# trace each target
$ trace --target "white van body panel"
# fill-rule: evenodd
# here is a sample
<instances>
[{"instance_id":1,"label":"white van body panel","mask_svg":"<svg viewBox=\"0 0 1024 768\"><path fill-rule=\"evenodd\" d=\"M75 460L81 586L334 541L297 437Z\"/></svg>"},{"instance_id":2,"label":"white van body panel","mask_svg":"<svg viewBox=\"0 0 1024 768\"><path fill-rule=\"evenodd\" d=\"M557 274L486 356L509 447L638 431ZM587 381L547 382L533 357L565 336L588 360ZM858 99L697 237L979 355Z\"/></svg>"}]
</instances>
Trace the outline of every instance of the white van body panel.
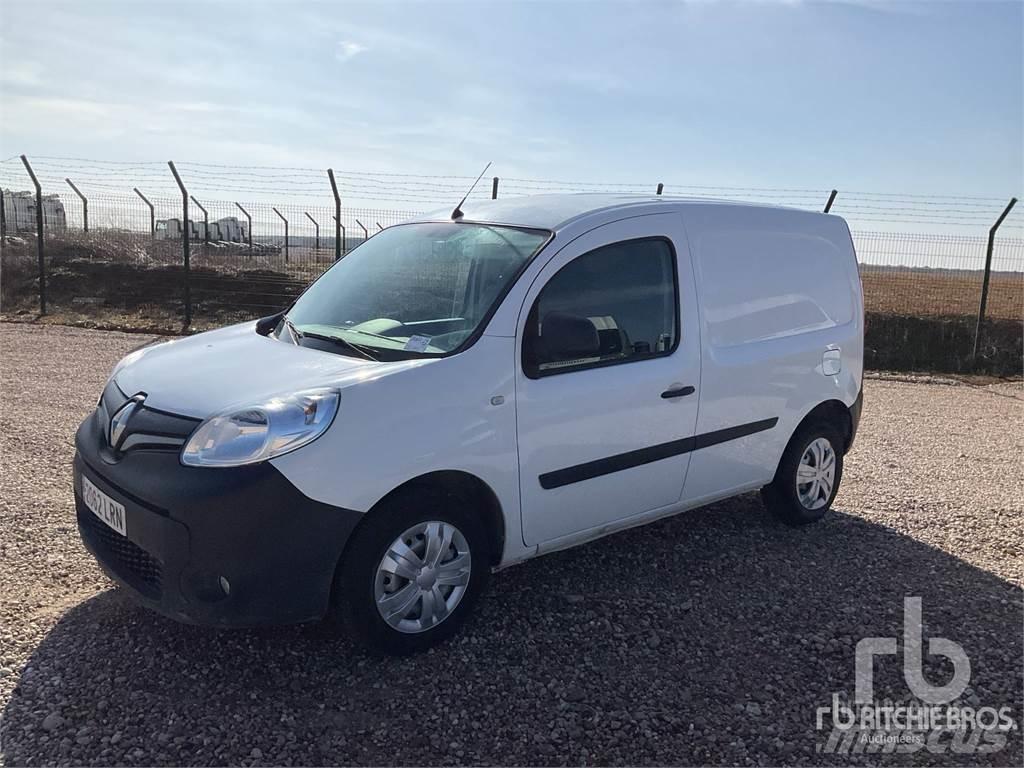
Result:
<instances>
[{"instance_id":1,"label":"white van body panel","mask_svg":"<svg viewBox=\"0 0 1024 768\"><path fill-rule=\"evenodd\" d=\"M724 492L770 483L790 436L807 413L822 402L835 399L851 407L861 388L863 346L863 312L859 274L846 222L837 217L789 209L691 204L684 211L701 309L702 349L701 399L697 433L703 433L770 416L779 420L775 428L695 452L684 492L684 501L698 501ZM822 373L823 356L829 350L840 350L841 371L828 377Z\"/></svg>"},{"instance_id":2,"label":"white van body panel","mask_svg":"<svg viewBox=\"0 0 1024 768\"><path fill-rule=\"evenodd\" d=\"M367 382L404 370L438 362L434 360L411 360L382 363L295 346L257 334L254 322L248 322L144 348L117 375L117 384L127 395L146 393L148 406L171 413L202 419L231 408L250 405L280 394L319 387L346 388L354 383ZM244 390L238 382L245 382Z\"/></svg>"},{"instance_id":3,"label":"white van body panel","mask_svg":"<svg viewBox=\"0 0 1024 768\"><path fill-rule=\"evenodd\" d=\"M433 472L466 472L492 490L505 521L502 566L769 483L794 429L813 408L831 399L851 407L861 391L864 311L856 262L846 223L834 216L763 206L657 197L566 195L466 204L464 220L544 228L554 237L522 270L473 344L452 356L384 363L297 346L257 334L252 322L147 349L118 370L116 381L128 396L143 390L151 407L200 418L271 395L330 385L341 390L339 410L331 426L317 440L270 461L301 493L319 502L364 513L400 485ZM522 372L522 340L526 317L545 282L572 259L608 243L653 236L669 238L675 250L679 290L679 344L670 355L531 379ZM690 440L693 444L672 455L551 489L540 487L538 475L643 449ZM700 439L749 424L761 424L756 431L705 444ZM695 393L679 399L662 399L661 393L677 385L693 385ZM448 220L450 210L422 220Z\"/></svg>"},{"instance_id":4,"label":"white van body panel","mask_svg":"<svg viewBox=\"0 0 1024 768\"><path fill-rule=\"evenodd\" d=\"M523 531L524 542L533 545L605 525L678 502L691 455L685 453L555 488L542 488L538 478L545 473L693 436L697 417L697 396L665 400L660 394L674 386L697 385L700 374L700 351L694 283L682 220L677 213L659 213L627 218L596 227L563 245L545 263L528 288L521 303L516 334L516 394ZM551 277L577 257L606 245L653 237L670 241L676 254L682 340L670 356L531 379L520 364L527 315L538 295Z\"/></svg>"},{"instance_id":5,"label":"white van body panel","mask_svg":"<svg viewBox=\"0 0 1024 768\"><path fill-rule=\"evenodd\" d=\"M319 439L297 451L272 460L273 464L308 497L336 506L365 512L392 490L413 479L438 471L463 471L483 481L499 500L505 519L505 559L521 559L524 549L519 530L519 478L517 457L513 371L515 340L484 335L465 353L405 369L400 375L375 379L370 387L351 382L342 390L340 407L333 426Z\"/></svg>"}]
</instances>

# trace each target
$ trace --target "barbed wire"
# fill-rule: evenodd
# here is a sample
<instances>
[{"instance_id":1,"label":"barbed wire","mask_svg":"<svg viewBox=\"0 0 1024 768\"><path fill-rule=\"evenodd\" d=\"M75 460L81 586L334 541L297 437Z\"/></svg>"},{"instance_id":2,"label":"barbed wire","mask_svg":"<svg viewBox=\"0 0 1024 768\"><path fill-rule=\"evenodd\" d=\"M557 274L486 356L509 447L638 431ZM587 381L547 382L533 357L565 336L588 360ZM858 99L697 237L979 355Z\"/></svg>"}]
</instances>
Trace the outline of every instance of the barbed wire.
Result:
<instances>
[{"instance_id":1,"label":"barbed wire","mask_svg":"<svg viewBox=\"0 0 1024 768\"><path fill-rule=\"evenodd\" d=\"M176 163L180 168L219 169L229 172L223 175L239 176L254 171L268 171L274 174L273 178L279 178L281 172L312 174L322 179L326 174L326 169L290 166L246 166L185 161ZM502 178L502 183L521 182L525 184L567 187L588 187L618 189L633 188L647 190L659 183L573 181L514 177ZM1002 201L1002 197L849 190L843 194L852 195L907 199L976 201L983 204ZM476 177L472 175L417 174L379 171L348 171L335 169L335 176L349 176L373 179L377 177L440 180L473 181ZM696 185L663 182L666 188L735 191L755 190L760 192L789 194L798 193L819 194L823 191L828 192L828 188L793 188ZM164 161L118 161L52 156L37 156L32 161L41 160L52 161L65 164L71 162L111 167L117 169L132 167L167 167ZM17 161L20 157L16 155L1 162ZM218 175L208 171L208 175Z\"/></svg>"},{"instance_id":2,"label":"barbed wire","mask_svg":"<svg viewBox=\"0 0 1024 768\"><path fill-rule=\"evenodd\" d=\"M982 196L842 190L832 210L856 223L907 223L949 227L990 226L1007 201L1003 198ZM185 161L176 163L191 194L211 199L226 193L290 199L320 200L331 195L326 169L280 166L245 166ZM132 194L132 187L139 187L147 196L181 194L163 161L123 161L38 155L29 159L46 194L67 194L66 178L70 178L85 194ZM441 207L462 196L475 176L335 170L334 176L340 193L346 198L394 204L413 204L420 208ZM722 195L754 202L767 202L819 209L830 190L826 188L774 187L680 184L664 182L665 194ZM499 179L499 197L544 193L596 193L653 194L657 183L558 180L509 177ZM0 185L29 187L29 179L18 155L0 161ZM1022 206L1011 213L1002 227L1013 230L1021 229ZM470 199L479 200L491 197L490 184L483 182L473 192Z\"/></svg>"}]
</instances>

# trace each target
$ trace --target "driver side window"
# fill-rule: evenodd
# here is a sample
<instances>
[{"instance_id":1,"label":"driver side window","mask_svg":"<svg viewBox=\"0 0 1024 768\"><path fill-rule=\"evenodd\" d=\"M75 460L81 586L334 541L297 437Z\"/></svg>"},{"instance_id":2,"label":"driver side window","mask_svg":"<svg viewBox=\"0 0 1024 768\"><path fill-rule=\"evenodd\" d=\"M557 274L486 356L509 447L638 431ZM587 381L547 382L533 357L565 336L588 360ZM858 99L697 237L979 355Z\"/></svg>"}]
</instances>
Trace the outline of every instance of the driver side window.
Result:
<instances>
[{"instance_id":1,"label":"driver side window","mask_svg":"<svg viewBox=\"0 0 1024 768\"><path fill-rule=\"evenodd\" d=\"M636 361L671 354L678 344L679 328L678 292L675 253L670 242L664 238L647 238L621 242L599 248L578 257L563 267L552 277L536 299L528 318L523 348L524 371L532 378L596 367Z\"/></svg>"}]
</instances>

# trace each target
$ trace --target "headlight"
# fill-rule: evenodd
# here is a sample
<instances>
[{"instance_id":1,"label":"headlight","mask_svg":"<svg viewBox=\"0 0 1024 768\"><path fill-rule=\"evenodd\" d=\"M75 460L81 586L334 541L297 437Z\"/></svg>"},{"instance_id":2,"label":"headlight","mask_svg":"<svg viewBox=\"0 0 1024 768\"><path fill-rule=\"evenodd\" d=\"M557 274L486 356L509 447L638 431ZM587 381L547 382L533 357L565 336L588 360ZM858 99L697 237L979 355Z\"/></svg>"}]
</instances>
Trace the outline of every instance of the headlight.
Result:
<instances>
[{"instance_id":1,"label":"headlight","mask_svg":"<svg viewBox=\"0 0 1024 768\"><path fill-rule=\"evenodd\" d=\"M338 409L339 393L332 389L317 389L274 398L262 403L236 409L211 417L201 424L184 447L181 457L182 463L189 466L222 467L238 466L267 460L296 449L313 441L329 427Z\"/></svg>"}]
</instances>

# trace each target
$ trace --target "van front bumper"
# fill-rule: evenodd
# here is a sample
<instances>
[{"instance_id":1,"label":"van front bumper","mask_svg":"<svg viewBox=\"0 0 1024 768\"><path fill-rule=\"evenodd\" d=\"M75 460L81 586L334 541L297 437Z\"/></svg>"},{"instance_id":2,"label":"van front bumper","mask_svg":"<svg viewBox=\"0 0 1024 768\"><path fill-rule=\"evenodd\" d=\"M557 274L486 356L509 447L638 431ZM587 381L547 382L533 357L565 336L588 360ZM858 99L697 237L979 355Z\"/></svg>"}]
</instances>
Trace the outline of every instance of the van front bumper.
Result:
<instances>
[{"instance_id":1,"label":"van front bumper","mask_svg":"<svg viewBox=\"0 0 1024 768\"><path fill-rule=\"evenodd\" d=\"M322 618L328 610L336 565L361 513L320 503L303 495L270 463L223 469L185 467L179 461L179 449L137 449L116 457L110 452L96 414L89 415L77 431L74 465L74 489L78 526L83 542L111 578L127 589L137 601L169 617L186 622L224 627L296 623ZM122 535L103 522L84 503L82 493L82 477L125 507L126 535Z\"/></svg>"}]
</instances>

